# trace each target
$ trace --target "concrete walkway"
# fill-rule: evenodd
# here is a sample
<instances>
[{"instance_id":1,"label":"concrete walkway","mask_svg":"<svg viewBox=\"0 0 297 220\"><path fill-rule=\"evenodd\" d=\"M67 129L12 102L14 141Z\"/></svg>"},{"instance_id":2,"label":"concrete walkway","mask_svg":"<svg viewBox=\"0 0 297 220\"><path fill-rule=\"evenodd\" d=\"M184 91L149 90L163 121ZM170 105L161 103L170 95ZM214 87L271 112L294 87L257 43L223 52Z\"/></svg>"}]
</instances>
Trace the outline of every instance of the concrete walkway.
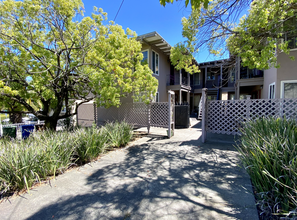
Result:
<instances>
[{"instance_id":1,"label":"concrete walkway","mask_svg":"<svg viewBox=\"0 0 297 220\"><path fill-rule=\"evenodd\" d=\"M0 203L0 219L113 219L254 219L258 218L251 186L250 180L244 169L239 167L238 154L233 146L233 136L209 135L207 144L202 144L200 140L201 131L198 124L191 128L175 130L175 137L166 140L161 134L166 135L165 129L152 129L152 135L147 136L132 143L129 147L111 152L104 156L98 161L69 171L53 180L48 184L37 187L22 195Z\"/></svg>"}]
</instances>

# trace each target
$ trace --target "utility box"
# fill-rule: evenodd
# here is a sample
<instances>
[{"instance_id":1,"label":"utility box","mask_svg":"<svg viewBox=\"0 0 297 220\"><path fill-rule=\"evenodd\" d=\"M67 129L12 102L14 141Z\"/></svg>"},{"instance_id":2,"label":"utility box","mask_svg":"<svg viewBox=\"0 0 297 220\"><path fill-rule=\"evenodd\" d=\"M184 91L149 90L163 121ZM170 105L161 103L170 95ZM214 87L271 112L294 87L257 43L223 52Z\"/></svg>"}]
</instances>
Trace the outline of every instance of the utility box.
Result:
<instances>
[{"instance_id":1,"label":"utility box","mask_svg":"<svg viewBox=\"0 0 297 220\"><path fill-rule=\"evenodd\" d=\"M34 129L34 125L22 125L21 127L22 137L23 139L27 139L33 131Z\"/></svg>"},{"instance_id":2,"label":"utility box","mask_svg":"<svg viewBox=\"0 0 297 220\"><path fill-rule=\"evenodd\" d=\"M8 127L3 127L3 137L17 138L16 137L16 126L12 126Z\"/></svg>"},{"instance_id":3,"label":"utility box","mask_svg":"<svg viewBox=\"0 0 297 220\"><path fill-rule=\"evenodd\" d=\"M175 128L189 128L190 124L190 116L189 112L190 106L188 105L175 105Z\"/></svg>"}]
</instances>

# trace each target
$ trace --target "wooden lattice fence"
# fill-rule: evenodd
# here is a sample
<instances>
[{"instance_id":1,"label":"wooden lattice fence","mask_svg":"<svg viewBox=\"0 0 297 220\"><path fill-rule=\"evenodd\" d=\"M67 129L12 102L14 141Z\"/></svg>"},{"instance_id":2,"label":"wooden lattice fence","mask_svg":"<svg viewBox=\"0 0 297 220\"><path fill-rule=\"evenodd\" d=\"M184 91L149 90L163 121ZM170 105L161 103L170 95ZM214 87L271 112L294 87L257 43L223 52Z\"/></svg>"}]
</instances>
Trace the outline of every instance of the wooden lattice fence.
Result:
<instances>
[{"instance_id":1,"label":"wooden lattice fence","mask_svg":"<svg viewBox=\"0 0 297 220\"><path fill-rule=\"evenodd\" d=\"M297 99L247 99L245 100L230 100L206 101L206 131L208 132L222 134L229 134L236 135L240 134L240 127L244 121L262 117L280 117L293 118L297 119Z\"/></svg>"}]
</instances>

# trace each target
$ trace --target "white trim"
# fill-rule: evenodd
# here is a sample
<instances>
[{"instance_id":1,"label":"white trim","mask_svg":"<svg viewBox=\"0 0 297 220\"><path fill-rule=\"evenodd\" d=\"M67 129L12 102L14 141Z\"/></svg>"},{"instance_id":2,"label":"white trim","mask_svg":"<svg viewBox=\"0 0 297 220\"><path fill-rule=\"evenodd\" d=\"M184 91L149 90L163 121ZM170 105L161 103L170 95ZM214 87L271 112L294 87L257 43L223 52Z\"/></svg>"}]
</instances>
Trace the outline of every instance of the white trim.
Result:
<instances>
[{"instance_id":1,"label":"white trim","mask_svg":"<svg viewBox=\"0 0 297 220\"><path fill-rule=\"evenodd\" d=\"M284 98L284 84L287 83L297 83L297 80L283 80L285 81L281 81L281 98Z\"/></svg>"},{"instance_id":2,"label":"white trim","mask_svg":"<svg viewBox=\"0 0 297 220\"><path fill-rule=\"evenodd\" d=\"M152 57L153 55L153 51L155 54L155 64L156 62L157 58L156 60L156 55L158 55L158 74L156 74L153 70L153 74L159 76L160 71L159 66L160 62L160 58L159 53L155 52L157 51L152 50ZM152 58L152 71L153 69L153 64L154 66L153 60Z\"/></svg>"},{"instance_id":3,"label":"white trim","mask_svg":"<svg viewBox=\"0 0 297 220\"><path fill-rule=\"evenodd\" d=\"M274 82L270 84L269 85L268 94L268 98L271 99L270 95L271 87L272 86L274 86L274 93L272 99L275 99L276 87L275 82Z\"/></svg>"},{"instance_id":4,"label":"white trim","mask_svg":"<svg viewBox=\"0 0 297 220\"><path fill-rule=\"evenodd\" d=\"M148 65L149 67L150 56L149 49L144 49L146 50L142 50L141 53L146 52L147 52L147 57ZM142 61L142 60L141 59L141 61Z\"/></svg>"}]
</instances>

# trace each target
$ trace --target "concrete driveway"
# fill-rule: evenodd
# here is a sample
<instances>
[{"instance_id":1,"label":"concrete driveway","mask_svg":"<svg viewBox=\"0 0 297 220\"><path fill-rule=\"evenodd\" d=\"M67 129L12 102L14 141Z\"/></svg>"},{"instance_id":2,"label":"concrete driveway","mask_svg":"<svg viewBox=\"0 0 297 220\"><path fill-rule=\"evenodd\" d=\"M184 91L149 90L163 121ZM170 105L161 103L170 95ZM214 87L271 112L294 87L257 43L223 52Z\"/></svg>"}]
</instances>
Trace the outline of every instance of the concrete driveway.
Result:
<instances>
[{"instance_id":1,"label":"concrete driveway","mask_svg":"<svg viewBox=\"0 0 297 220\"><path fill-rule=\"evenodd\" d=\"M233 146L233 136L212 135L208 137L208 143L202 144L200 140L201 131L198 124L191 128L175 130L175 137L165 140L161 134L166 135L164 129L152 129L152 134L134 142L128 147L108 153L96 162L69 171L53 180L48 184L37 187L22 195L0 203L0 219L113 219L258 219L250 180L244 169L240 168L238 154Z\"/></svg>"}]
</instances>

